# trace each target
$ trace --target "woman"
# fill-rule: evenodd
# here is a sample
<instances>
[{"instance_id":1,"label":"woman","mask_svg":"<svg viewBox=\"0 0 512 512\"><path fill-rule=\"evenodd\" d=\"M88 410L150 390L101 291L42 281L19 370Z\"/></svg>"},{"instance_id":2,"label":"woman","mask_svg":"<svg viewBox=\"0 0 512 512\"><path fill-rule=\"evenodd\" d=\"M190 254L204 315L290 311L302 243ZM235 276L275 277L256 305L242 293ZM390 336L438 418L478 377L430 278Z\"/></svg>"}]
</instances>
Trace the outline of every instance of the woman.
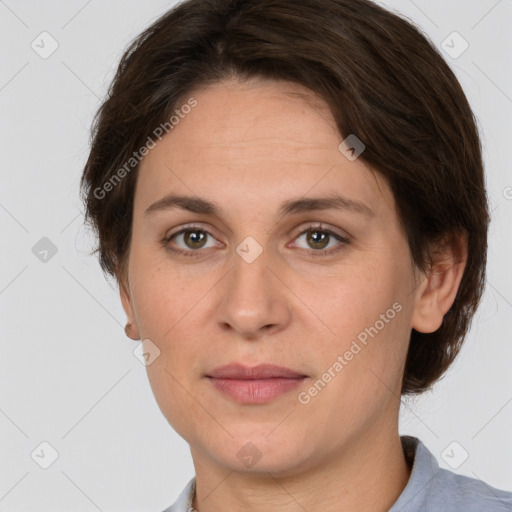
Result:
<instances>
[{"instance_id":1,"label":"woman","mask_svg":"<svg viewBox=\"0 0 512 512\"><path fill-rule=\"evenodd\" d=\"M272 510L457 511L512 510L512 494L439 468L433 456L418 439L398 434L400 396L424 392L446 371L458 353L483 291L489 218L479 136L464 91L436 49L409 23L367 0L187 0L168 12L136 39L121 60L108 96L96 118L91 151L82 179L87 218L97 232L101 267L118 281L130 339L142 339L149 380L160 409L174 429L189 443L196 473L169 511Z\"/></svg>"}]
</instances>

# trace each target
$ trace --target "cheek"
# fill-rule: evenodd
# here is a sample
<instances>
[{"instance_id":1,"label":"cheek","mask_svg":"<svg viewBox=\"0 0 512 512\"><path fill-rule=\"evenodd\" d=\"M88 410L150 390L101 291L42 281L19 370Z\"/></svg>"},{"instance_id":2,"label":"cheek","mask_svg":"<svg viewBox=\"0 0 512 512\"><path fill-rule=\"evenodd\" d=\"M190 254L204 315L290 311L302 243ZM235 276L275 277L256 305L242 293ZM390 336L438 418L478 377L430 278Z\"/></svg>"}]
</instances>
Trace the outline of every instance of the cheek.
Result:
<instances>
[{"instance_id":1,"label":"cheek","mask_svg":"<svg viewBox=\"0 0 512 512\"><path fill-rule=\"evenodd\" d=\"M391 269L385 270L382 265L379 271L374 266L352 265L341 268L327 275L318 276L313 280L306 280L302 277L296 280L294 291L317 317L326 329L322 329L328 342L342 347L376 323L379 331L389 324L388 319L394 319L396 311L392 309L393 304L399 299L400 293L396 277ZM387 324L382 325L381 315L384 315L384 320Z\"/></svg>"},{"instance_id":2,"label":"cheek","mask_svg":"<svg viewBox=\"0 0 512 512\"><path fill-rule=\"evenodd\" d=\"M174 368L168 365L164 357L160 357L147 367L147 371L149 383L156 401L163 415L178 434L186 437L196 419L204 418L204 413L199 404L205 402L200 395L196 392L192 395L186 390L187 384L184 376L179 374Z\"/></svg>"},{"instance_id":3,"label":"cheek","mask_svg":"<svg viewBox=\"0 0 512 512\"><path fill-rule=\"evenodd\" d=\"M179 272L179 267L172 267L158 254L145 253L140 251L133 254L131 262L130 274L131 278L134 308L137 321L141 334L146 338L154 339L163 342L163 337L190 309L202 287L201 282L197 278L193 283Z\"/></svg>"},{"instance_id":4,"label":"cheek","mask_svg":"<svg viewBox=\"0 0 512 512\"><path fill-rule=\"evenodd\" d=\"M199 302L206 290L190 288L182 283L177 275L165 275L161 270L146 274L134 292L136 299L136 313L143 339L148 338L159 348L160 354L146 369L150 385L156 401L164 416L180 435L186 434L191 428L190 422L194 422L194 418L201 418L203 413L198 405L202 400L195 390L193 400L188 390L191 380L196 379L200 371L198 354L201 354L200 338L197 326L197 316L200 311Z\"/></svg>"},{"instance_id":5,"label":"cheek","mask_svg":"<svg viewBox=\"0 0 512 512\"><path fill-rule=\"evenodd\" d=\"M322 380L329 380L329 372L337 376L332 379L333 385L329 385L331 392L326 394L332 399L343 395L355 410L369 400L389 393L389 388L399 393L401 376L406 355L410 331L410 302L412 295L406 293L406 276L399 277L398 268L391 266L386 271L382 265L379 272L376 268L356 269L330 280L331 285L323 289L327 291L316 297L311 294L311 309L318 311L323 323L329 327L329 331L323 343L318 345L320 357L315 365Z\"/></svg>"},{"instance_id":6,"label":"cheek","mask_svg":"<svg viewBox=\"0 0 512 512\"><path fill-rule=\"evenodd\" d=\"M132 287L135 314L142 339L149 339L160 349L160 355L147 369L151 384L160 383L158 387L169 389L179 388L179 382L188 382L190 375L200 373L200 355L204 353L205 328L205 309L208 303L208 294L218 280L213 275L195 275L188 269L185 274L178 266L171 267L168 263L156 264L152 267L141 258L138 265L134 270L135 283ZM212 314L206 316L211 322ZM172 377L177 378L178 382L174 381Z\"/></svg>"},{"instance_id":7,"label":"cheek","mask_svg":"<svg viewBox=\"0 0 512 512\"><path fill-rule=\"evenodd\" d=\"M403 309L392 317L396 310L384 308L384 314L389 311L387 324L378 317L365 325L356 319L348 328L343 320L339 320L339 331L344 330L347 334L343 336L338 335L333 343L322 351L322 363L317 366L319 372L310 388L305 390L306 394L301 396L301 403L308 402L309 418L316 418L324 425L326 437L343 439L355 432L363 431L381 417L385 412L399 407L403 367L407 351L407 319L402 317Z\"/></svg>"}]
</instances>

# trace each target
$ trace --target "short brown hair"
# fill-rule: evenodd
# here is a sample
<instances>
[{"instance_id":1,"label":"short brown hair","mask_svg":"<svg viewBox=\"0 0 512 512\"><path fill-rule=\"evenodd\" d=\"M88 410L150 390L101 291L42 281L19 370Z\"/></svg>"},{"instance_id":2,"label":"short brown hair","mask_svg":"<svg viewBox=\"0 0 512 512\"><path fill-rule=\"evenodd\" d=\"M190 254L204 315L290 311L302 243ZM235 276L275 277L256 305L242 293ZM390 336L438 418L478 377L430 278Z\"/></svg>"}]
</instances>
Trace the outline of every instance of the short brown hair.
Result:
<instances>
[{"instance_id":1,"label":"short brown hair","mask_svg":"<svg viewBox=\"0 0 512 512\"><path fill-rule=\"evenodd\" d=\"M186 0L163 15L133 41L121 59L107 97L97 113L93 125L91 150L82 176L81 185L87 221L98 234L99 261L104 272L120 280L129 253L134 195L138 165L127 171L126 163L192 90L228 78L264 78L298 83L317 93L329 105L342 137L354 134L367 146L361 157L386 179L392 190L414 264L425 271L430 263L429 246L448 234L465 232L468 237L468 260L456 298L438 330L430 334L412 330L401 393L419 393L427 389L445 372L459 351L484 288L489 215L484 180L481 145L475 119L462 88L435 46L411 23L367 0Z\"/></svg>"}]
</instances>

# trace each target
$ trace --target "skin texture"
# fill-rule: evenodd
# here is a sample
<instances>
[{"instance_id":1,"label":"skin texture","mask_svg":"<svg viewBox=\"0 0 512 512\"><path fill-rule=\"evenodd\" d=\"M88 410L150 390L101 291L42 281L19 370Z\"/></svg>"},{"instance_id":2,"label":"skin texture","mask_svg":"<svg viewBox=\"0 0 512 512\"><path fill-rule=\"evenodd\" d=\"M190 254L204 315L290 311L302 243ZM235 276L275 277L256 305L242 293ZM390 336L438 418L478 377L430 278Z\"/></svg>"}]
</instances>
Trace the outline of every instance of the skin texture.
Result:
<instances>
[{"instance_id":1,"label":"skin texture","mask_svg":"<svg viewBox=\"0 0 512 512\"><path fill-rule=\"evenodd\" d=\"M122 302L129 321L133 322L132 339L150 339L162 353L146 368L152 389L164 417L190 445L196 471L197 499L193 505L200 512L224 510L281 511L388 510L406 485L410 473L400 445L398 427L401 382L411 327L423 332L436 331L454 299L465 266L464 238L451 239L439 250L433 271L424 273L414 268L388 183L359 158L350 162L337 147L343 140L326 105L307 90L295 84L258 80L241 83L233 78L192 93L198 105L142 159L134 202L133 228L127 275L120 276ZM285 366L308 376L300 388L261 405L240 404L216 390L205 375L216 367L234 362L252 366L264 362ZM316 382L347 351L359 333L372 326L397 302L402 309L305 405L296 396ZM347 210L308 211L284 216L277 213L283 200L328 196L335 192L370 207L373 216ZM219 217L175 208L144 215L147 208L170 192L204 198L219 204L225 212ZM349 239L346 244L331 237L322 249L307 237L312 222ZM248 235L255 239L263 251L252 263L247 263L235 250ZM160 241L190 225L209 234L202 244L181 234L164 246ZM262 457L250 468L237 457L238 451L250 441ZM169 247L199 252L194 258L173 253ZM312 252L340 250L322 258Z\"/></svg>"}]
</instances>

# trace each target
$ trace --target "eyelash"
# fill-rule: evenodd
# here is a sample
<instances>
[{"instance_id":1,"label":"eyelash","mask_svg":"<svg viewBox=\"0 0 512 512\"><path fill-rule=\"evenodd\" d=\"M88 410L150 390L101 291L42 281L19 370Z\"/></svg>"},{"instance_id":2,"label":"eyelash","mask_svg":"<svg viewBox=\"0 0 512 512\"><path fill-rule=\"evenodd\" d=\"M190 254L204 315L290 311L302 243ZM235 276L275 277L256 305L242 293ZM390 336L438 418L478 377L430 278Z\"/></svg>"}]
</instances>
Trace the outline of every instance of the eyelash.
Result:
<instances>
[{"instance_id":1,"label":"eyelash","mask_svg":"<svg viewBox=\"0 0 512 512\"><path fill-rule=\"evenodd\" d=\"M319 250L309 249L304 249L314 257L325 257L333 255L343 249L344 245L351 244L350 240L324 227L320 224L315 224L309 226L299 234L298 233L297 238L311 231L317 231L333 237L341 243L333 249L327 250L317 249ZM202 232L214 238L208 231L196 226L189 226L161 240L161 244L167 249L176 254L179 254L188 257L198 257L202 251L201 249L193 250L187 250L172 248L169 244L173 238L188 231L195 231Z\"/></svg>"}]
</instances>

